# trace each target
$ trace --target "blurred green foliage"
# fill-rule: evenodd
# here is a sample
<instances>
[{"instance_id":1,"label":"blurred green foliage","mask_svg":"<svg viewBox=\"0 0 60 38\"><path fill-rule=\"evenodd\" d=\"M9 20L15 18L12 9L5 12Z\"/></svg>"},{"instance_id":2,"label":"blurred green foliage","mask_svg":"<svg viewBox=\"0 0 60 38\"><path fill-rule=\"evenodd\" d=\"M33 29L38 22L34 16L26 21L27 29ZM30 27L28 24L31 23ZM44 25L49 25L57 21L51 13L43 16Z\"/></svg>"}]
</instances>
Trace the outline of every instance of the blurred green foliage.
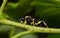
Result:
<instances>
[{"instance_id":1,"label":"blurred green foliage","mask_svg":"<svg viewBox=\"0 0 60 38\"><path fill-rule=\"evenodd\" d=\"M31 7L34 7L30 4L35 0L20 0L20 1L16 3L10 2L8 2L7 6L5 8L4 12L8 14L10 15L8 16L12 16L11 17L16 19L21 17L28 13L29 12L34 8Z\"/></svg>"},{"instance_id":2,"label":"blurred green foliage","mask_svg":"<svg viewBox=\"0 0 60 38\"><path fill-rule=\"evenodd\" d=\"M60 34L51 34L47 37L50 38L60 38Z\"/></svg>"},{"instance_id":3,"label":"blurred green foliage","mask_svg":"<svg viewBox=\"0 0 60 38\"><path fill-rule=\"evenodd\" d=\"M19 21L19 18L22 17L29 13L30 14L33 9L36 11L34 12L35 16L39 17L39 19L46 21L47 24L48 24L48 26L53 28L60 28L60 0L19 0L18 2L7 2L6 7L5 7L3 12L5 13L3 14L5 18L9 19L9 20L13 20L13 21ZM13 28L13 26L7 26L3 24L0 24L0 35L1 33L4 33L2 36L5 36L4 34L7 34L6 38L8 38L8 35L10 31ZM29 35L25 35L19 38L42 38L37 36L36 34L29 34ZM60 34L50 34L46 38L59 38ZM15 30L14 34L25 31L25 29L17 28L17 27L14 28ZM40 36L42 35L40 33L38 34ZM0 38L5 38L0 36ZM33 7L35 7L34 9ZM42 37L44 37L43 35ZM33 12L32 13L33 13ZM33 14L32 15L33 15ZM8 33L8 34L7 34ZM40 34L40 35L39 34ZM44 34L45 35L45 34Z\"/></svg>"},{"instance_id":4,"label":"blurred green foliage","mask_svg":"<svg viewBox=\"0 0 60 38\"><path fill-rule=\"evenodd\" d=\"M60 22L59 24L60 20L60 5L59 4L60 2L56 0L38 0L36 3L36 10L35 15L37 16L41 19L45 20L47 23L49 27L51 27L60 28Z\"/></svg>"}]
</instances>

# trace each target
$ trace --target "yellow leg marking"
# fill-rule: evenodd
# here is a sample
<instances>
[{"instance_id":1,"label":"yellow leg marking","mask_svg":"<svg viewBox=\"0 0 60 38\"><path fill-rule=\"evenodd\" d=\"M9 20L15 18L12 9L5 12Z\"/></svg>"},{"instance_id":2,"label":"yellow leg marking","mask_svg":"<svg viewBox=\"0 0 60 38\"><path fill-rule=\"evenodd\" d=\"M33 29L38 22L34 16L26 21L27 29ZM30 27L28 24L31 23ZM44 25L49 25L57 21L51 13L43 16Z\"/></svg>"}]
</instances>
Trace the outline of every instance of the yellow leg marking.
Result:
<instances>
[{"instance_id":1,"label":"yellow leg marking","mask_svg":"<svg viewBox=\"0 0 60 38\"><path fill-rule=\"evenodd\" d=\"M48 28L47 24L43 21L44 25Z\"/></svg>"}]
</instances>

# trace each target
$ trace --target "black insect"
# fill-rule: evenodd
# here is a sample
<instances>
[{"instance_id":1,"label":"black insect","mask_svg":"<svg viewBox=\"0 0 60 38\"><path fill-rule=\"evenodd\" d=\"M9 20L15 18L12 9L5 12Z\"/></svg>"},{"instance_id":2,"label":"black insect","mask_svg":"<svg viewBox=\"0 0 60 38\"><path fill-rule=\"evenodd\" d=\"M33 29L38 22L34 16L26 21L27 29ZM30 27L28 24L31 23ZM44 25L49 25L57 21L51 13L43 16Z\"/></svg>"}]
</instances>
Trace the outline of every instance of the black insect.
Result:
<instances>
[{"instance_id":1,"label":"black insect","mask_svg":"<svg viewBox=\"0 0 60 38\"><path fill-rule=\"evenodd\" d=\"M31 16L25 16L25 17L20 19L21 21L21 23L28 24L34 26L43 27L47 27L48 29L47 23L46 25L45 21L42 21L41 19L41 21L37 19L32 18Z\"/></svg>"}]
</instances>

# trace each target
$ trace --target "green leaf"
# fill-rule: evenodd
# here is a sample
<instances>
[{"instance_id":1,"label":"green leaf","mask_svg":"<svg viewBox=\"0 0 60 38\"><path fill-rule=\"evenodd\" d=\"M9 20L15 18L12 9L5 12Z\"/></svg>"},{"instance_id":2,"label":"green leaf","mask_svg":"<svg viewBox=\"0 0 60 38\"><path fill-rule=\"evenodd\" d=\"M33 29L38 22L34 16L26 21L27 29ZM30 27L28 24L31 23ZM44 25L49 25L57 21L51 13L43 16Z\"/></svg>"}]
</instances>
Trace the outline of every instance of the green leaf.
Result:
<instances>
[{"instance_id":1,"label":"green leaf","mask_svg":"<svg viewBox=\"0 0 60 38\"><path fill-rule=\"evenodd\" d=\"M27 34L29 35L25 35L19 38L37 38L39 37L34 34Z\"/></svg>"},{"instance_id":2,"label":"green leaf","mask_svg":"<svg viewBox=\"0 0 60 38\"><path fill-rule=\"evenodd\" d=\"M0 25L0 33L1 33L5 32L10 31L11 27L11 26L4 25Z\"/></svg>"}]
</instances>

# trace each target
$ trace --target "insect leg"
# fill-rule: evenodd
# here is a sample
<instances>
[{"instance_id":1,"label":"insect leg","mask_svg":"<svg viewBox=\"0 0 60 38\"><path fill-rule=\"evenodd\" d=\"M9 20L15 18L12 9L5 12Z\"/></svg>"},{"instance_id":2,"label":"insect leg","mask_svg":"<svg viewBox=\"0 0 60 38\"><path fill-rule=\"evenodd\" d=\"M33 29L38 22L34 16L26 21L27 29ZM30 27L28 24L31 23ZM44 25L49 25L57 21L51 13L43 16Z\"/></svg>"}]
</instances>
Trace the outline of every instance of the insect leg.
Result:
<instances>
[{"instance_id":1,"label":"insect leg","mask_svg":"<svg viewBox=\"0 0 60 38\"><path fill-rule=\"evenodd\" d=\"M35 26L35 21L34 20L36 19L32 19L32 21L31 25Z\"/></svg>"},{"instance_id":2,"label":"insect leg","mask_svg":"<svg viewBox=\"0 0 60 38\"><path fill-rule=\"evenodd\" d=\"M48 27L45 21L40 21L43 22L46 27L48 28Z\"/></svg>"},{"instance_id":3,"label":"insect leg","mask_svg":"<svg viewBox=\"0 0 60 38\"><path fill-rule=\"evenodd\" d=\"M41 21L37 21L39 22L35 23L36 26L39 26L41 23Z\"/></svg>"}]
</instances>

